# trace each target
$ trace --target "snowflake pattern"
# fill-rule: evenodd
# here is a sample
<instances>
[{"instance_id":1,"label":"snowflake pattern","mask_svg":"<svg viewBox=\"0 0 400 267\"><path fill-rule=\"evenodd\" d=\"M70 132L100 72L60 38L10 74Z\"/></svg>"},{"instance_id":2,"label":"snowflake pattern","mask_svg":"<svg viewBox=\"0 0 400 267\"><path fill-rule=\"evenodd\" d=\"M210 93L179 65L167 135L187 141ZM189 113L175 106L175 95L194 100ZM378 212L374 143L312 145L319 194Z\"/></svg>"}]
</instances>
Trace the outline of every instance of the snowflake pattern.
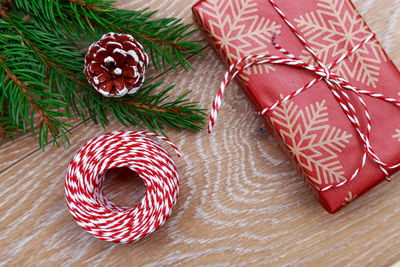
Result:
<instances>
[{"instance_id":1,"label":"snowflake pattern","mask_svg":"<svg viewBox=\"0 0 400 267\"><path fill-rule=\"evenodd\" d=\"M313 65L317 65L317 63L314 57L305 49L303 49L299 57L302 61L308 64Z\"/></svg>"},{"instance_id":2,"label":"snowflake pattern","mask_svg":"<svg viewBox=\"0 0 400 267\"><path fill-rule=\"evenodd\" d=\"M371 34L371 32L361 16L355 8L346 0L320 0L317 4L319 8L316 12L312 12L301 16L295 20L298 28L324 63L327 64L344 54ZM387 61L384 51L375 38L369 42L346 60L341 62L335 69L334 72L348 80L353 79L375 88L379 78L379 67L382 61ZM306 59L310 60L309 55ZM350 11L347 7L351 7Z\"/></svg>"},{"instance_id":3,"label":"snowflake pattern","mask_svg":"<svg viewBox=\"0 0 400 267\"><path fill-rule=\"evenodd\" d=\"M395 139L398 139L399 143L400 141L400 129L396 129L396 135L395 133L392 137Z\"/></svg>"},{"instance_id":4,"label":"snowflake pattern","mask_svg":"<svg viewBox=\"0 0 400 267\"><path fill-rule=\"evenodd\" d=\"M258 15L260 1L250 0L212 0L204 2L198 11L198 15L202 23L206 24L208 33L213 40L213 44L219 52L223 54L228 59L230 63L234 63L239 59L246 56L256 54L264 54L269 52L266 49L266 41L271 39L272 34L278 30L281 26L274 21ZM252 74L263 74L275 70L273 66L269 64L263 64L251 68L244 71L241 76L243 80L248 81L248 76Z\"/></svg>"},{"instance_id":5,"label":"snowflake pattern","mask_svg":"<svg viewBox=\"0 0 400 267\"><path fill-rule=\"evenodd\" d=\"M349 204L355 200L358 196L356 194L352 195L354 194L350 191L349 190L348 195L349 196L345 197L345 203L344 201L343 206L345 206Z\"/></svg>"},{"instance_id":6,"label":"snowflake pattern","mask_svg":"<svg viewBox=\"0 0 400 267\"><path fill-rule=\"evenodd\" d=\"M328 122L328 115L326 101L324 101L312 104L304 109L300 109L294 102L290 101L283 104L275 109L271 115L271 121L280 136L291 153L296 162L305 176L319 189L327 185L340 182L345 180L343 167L338 159L338 153L343 151L352 135L336 127L332 127Z\"/></svg>"}]
</instances>

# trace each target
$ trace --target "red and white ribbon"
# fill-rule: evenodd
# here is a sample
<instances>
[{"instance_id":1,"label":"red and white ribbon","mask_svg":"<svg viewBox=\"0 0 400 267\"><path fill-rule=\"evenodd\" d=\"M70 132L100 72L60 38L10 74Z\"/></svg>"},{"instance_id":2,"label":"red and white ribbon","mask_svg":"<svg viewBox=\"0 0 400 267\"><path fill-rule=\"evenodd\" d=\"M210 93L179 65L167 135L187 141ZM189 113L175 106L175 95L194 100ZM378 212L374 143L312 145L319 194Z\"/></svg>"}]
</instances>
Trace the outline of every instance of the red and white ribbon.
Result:
<instances>
[{"instance_id":1,"label":"red and white ribbon","mask_svg":"<svg viewBox=\"0 0 400 267\"><path fill-rule=\"evenodd\" d=\"M138 132L121 131L107 134L93 139L84 145L75 155L69 166L65 182L65 190L67 205L76 222L85 230L98 238L119 243L130 243L143 238L163 225L170 215L177 200L179 188L178 174L174 162L165 150L159 144L147 137L157 137L172 146L176 153L180 156L178 149L167 139L152 133L144 132ZM134 207L120 207L108 200L103 193L102 186L106 169L126 167L138 174L145 184L147 189L145 195L140 204Z\"/></svg>"},{"instance_id":2,"label":"red and white ribbon","mask_svg":"<svg viewBox=\"0 0 400 267\"><path fill-rule=\"evenodd\" d=\"M274 104L256 113L259 115L263 115L274 110L275 108L300 94L320 81L325 81L328 87L341 107L359 136L363 144L365 150L360 164L349 178L342 182L330 185L320 189L323 191L342 186L355 179L366 163L367 156L371 157L380 168L388 180L390 180L389 170L400 167L400 163L392 165L383 162L375 152L370 142L371 124L371 117L368 108L361 95L365 95L383 100L400 107L400 102L399 100L358 88L352 85L346 80L332 72L333 68L358 50L376 36L372 34L359 43L328 66L325 65L308 43L300 34L283 12L277 5L274 0L269 0L270 3L295 34L307 50L315 59L318 65L310 65L296 57L278 44L275 39L277 34L273 35L272 42L275 48L281 52L284 56L273 56L269 54L261 55L251 55L240 59L230 66L223 79L218 93L213 103L210 118L208 129L210 134L217 119L218 113L221 106L225 89L234 78L246 69L258 64L275 64L286 65L304 69L314 72L317 77L302 87L275 102ZM364 115L367 120L367 126L364 131L360 124L360 114L357 113L346 90L356 94L358 102L362 105Z\"/></svg>"}]
</instances>

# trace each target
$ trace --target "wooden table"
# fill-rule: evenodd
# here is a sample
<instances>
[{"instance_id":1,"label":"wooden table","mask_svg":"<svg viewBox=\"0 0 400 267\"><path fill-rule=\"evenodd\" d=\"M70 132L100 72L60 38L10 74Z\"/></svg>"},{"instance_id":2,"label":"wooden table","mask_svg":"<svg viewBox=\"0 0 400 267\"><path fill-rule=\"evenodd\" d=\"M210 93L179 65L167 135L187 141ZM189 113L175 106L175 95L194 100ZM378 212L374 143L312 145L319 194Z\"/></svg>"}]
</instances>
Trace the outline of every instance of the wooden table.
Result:
<instances>
[{"instance_id":1,"label":"wooden table","mask_svg":"<svg viewBox=\"0 0 400 267\"><path fill-rule=\"evenodd\" d=\"M233 85L229 88L219 122L213 135L209 136L206 131L198 132L168 130L167 134L183 151L184 157L180 159L175 158L180 175L181 188L178 202L171 217L163 227L140 242L128 245L120 245L98 240L84 231L75 223L66 206L64 196L64 179L68 165L74 153L88 140L102 133L119 129L139 129L135 127L126 128L113 120L106 130L89 122L86 126L77 118L74 122L70 146L66 148L47 146L44 153L39 149L37 138L29 135L22 136L0 147L0 215L0 264L18 266L95 265L124 266L149 264L153 265L308 265L348 265L357 266L372 265L383 266L393 263L400 258L400 175L395 175L392 183L381 184L335 215L327 214L314 199L288 161L282 154L269 134L253 136L254 132L262 127L261 121L253 115L251 106L237 86ZM205 56L190 59L197 72L171 71L159 77L165 79L165 85L176 83L174 95L192 89L191 98L205 108L209 108L225 69L208 46L204 51ZM355 3L393 60L400 66L400 0L357 0ZM196 0L161 1L157 0L119 0L117 6L127 9L137 9L147 7L161 10L156 16L173 16L181 18L188 23L192 22L190 7ZM129 205L136 203L143 195L145 188L138 179L127 179L115 177L106 183L107 196L118 204Z\"/></svg>"}]
</instances>

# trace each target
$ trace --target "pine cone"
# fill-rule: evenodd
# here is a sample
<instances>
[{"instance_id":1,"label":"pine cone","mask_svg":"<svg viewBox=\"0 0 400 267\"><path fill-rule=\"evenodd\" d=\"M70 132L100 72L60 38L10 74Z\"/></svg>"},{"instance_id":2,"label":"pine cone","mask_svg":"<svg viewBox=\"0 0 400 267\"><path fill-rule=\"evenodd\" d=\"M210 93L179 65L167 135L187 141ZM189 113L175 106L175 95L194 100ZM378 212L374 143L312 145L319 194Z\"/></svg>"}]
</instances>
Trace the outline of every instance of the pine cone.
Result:
<instances>
[{"instance_id":1,"label":"pine cone","mask_svg":"<svg viewBox=\"0 0 400 267\"><path fill-rule=\"evenodd\" d=\"M145 76L145 70L149 60L143 48L130 34L106 33L99 41L92 44L89 48L85 58L85 68L84 73L87 78L89 83L98 91L105 96L110 97L121 97L127 94L134 94L142 86Z\"/></svg>"}]
</instances>

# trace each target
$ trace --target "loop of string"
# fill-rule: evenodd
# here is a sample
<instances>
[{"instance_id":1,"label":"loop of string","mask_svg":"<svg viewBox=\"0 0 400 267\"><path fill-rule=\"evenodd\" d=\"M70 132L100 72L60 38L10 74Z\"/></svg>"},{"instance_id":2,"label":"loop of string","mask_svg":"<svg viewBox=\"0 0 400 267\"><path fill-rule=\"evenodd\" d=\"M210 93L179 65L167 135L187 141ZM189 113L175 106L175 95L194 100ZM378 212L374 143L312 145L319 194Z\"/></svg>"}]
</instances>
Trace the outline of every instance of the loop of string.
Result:
<instances>
[{"instance_id":1,"label":"loop of string","mask_svg":"<svg viewBox=\"0 0 400 267\"><path fill-rule=\"evenodd\" d=\"M300 34L277 5L274 0L269 0L270 3L316 61L318 65L311 65L301 60L280 45L276 41L276 36L280 33L279 31L272 36L272 45L284 56L274 56L269 54L261 55L252 55L241 58L229 67L221 83L220 89L213 103L209 122L208 131L210 134L216 122L220 107L221 107L225 89L233 79L247 69L255 65L266 64L274 64L291 66L308 70L316 74L317 77L302 87L292 92L269 106L255 113L259 115L264 115L272 111L277 107L300 94L322 80L327 84L329 89L354 128L363 145L364 151L360 164L349 178L339 183L332 184L321 189L322 192L332 188L336 188L344 185L355 179L366 163L367 156L369 156L379 167L384 174L387 180L390 180L389 170L400 167L400 163L392 165L383 162L375 152L370 142L371 128L371 117L367 106L361 96L364 95L382 100L393 104L400 107L400 101L396 99L384 96L383 94L375 93L355 87L343 78L333 73L332 69L357 51L374 38L376 34L371 34L358 44L335 60L329 66L325 65L308 43ZM361 106L367 122L366 129L363 130L360 123L360 114L358 114L347 91L354 93L358 102Z\"/></svg>"},{"instance_id":2,"label":"loop of string","mask_svg":"<svg viewBox=\"0 0 400 267\"><path fill-rule=\"evenodd\" d=\"M177 200L179 189L179 179L175 164L166 151L158 143L147 137L156 137L168 143L179 156L179 152L175 145L164 137L152 133L141 131L121 131L107 134L93 139L84 145L75 155L69 166L65 182L65 192L67 205L76 222L85 230L96 237L101 239L118 243L131 243L143 238L163 225L170 215ZM102 187L106 171L113 168L129 168L142 179L146 187L146 193L141 202L133 207L122 207L113 203L105 197Z\"/></svg>"}]
</instances>

